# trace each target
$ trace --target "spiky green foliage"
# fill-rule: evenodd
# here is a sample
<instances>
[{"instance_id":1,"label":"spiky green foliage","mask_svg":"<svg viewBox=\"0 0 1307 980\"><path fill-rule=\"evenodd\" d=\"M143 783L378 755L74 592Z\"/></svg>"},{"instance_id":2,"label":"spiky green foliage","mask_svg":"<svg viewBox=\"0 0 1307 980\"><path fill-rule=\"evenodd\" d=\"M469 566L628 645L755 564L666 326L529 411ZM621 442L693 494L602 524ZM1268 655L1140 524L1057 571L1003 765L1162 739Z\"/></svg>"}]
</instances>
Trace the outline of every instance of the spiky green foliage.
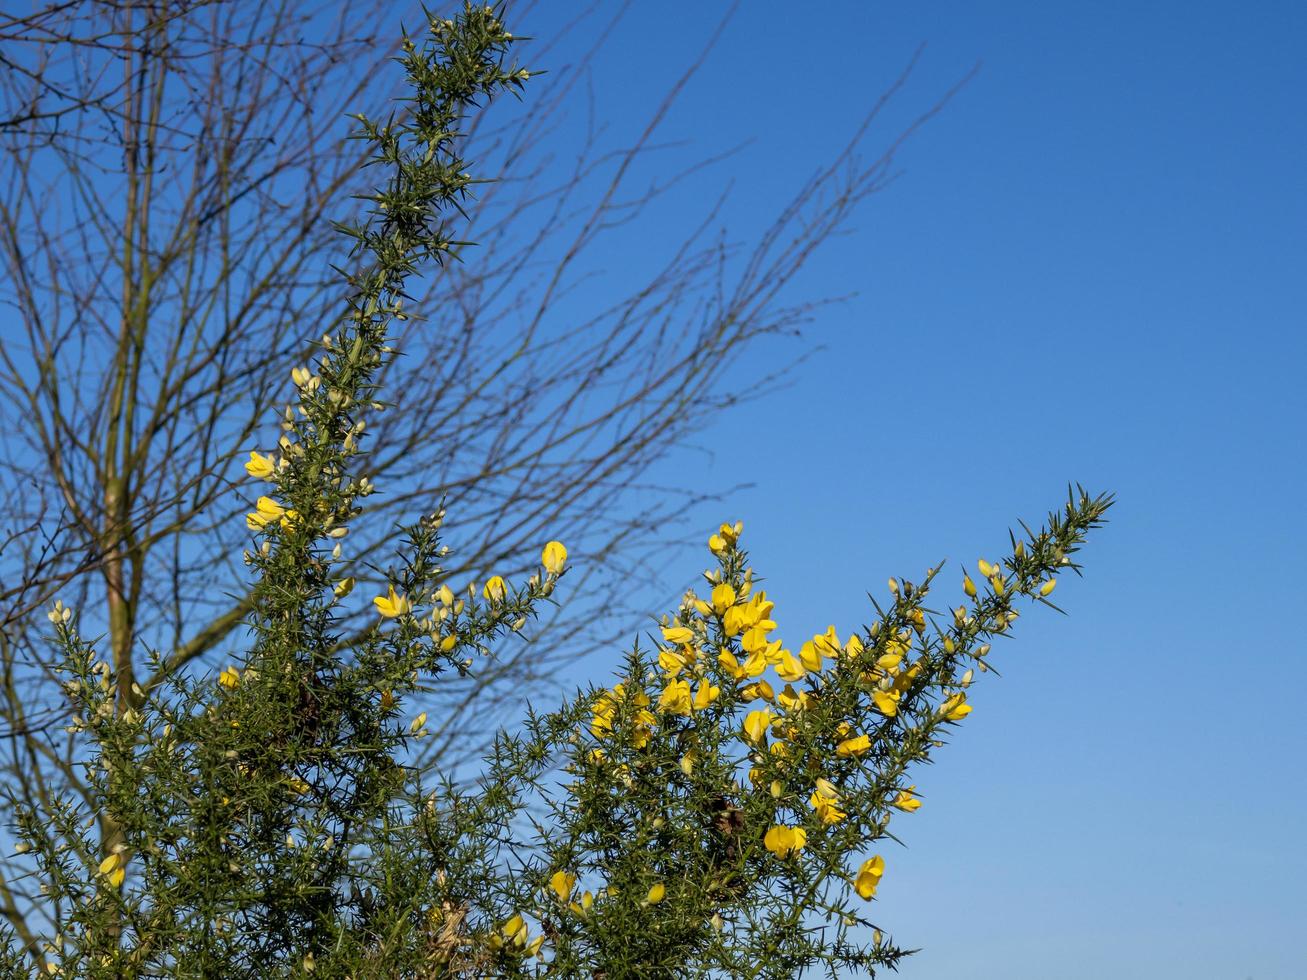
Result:
<instances>
[{"instance_id":1,"label":"spiky green foliage","mask_svg":"<svg viewBox=\"0 0 1307 980\"><path fill-rule=\"evenodd\" d=\"M19 811L18 834L56 914L56 935L42 948L9 947L0 964L15 976L124 977L780 977L893 967L904 954L873 922L872 903L885 861L871 850L919 804L907 777L970 712L965 693L996 639L1010 634L1020 601L1043 603L1111 502L1076 489L1042 529L1012 537L1012 554L965 584L962 606L934 609L936 568L918 585L893 582L892 602L843 639L833 628L790 651L775 634L774 605L750 567L735 524L709 539L717 563L704 596L692 595L627 657L616 686L591 690L501 736L473 786L407 766L426 721L405 709L418 691L478 665L529 623L566 572L566 550L546 544L538 573L519 584L493 580L455 592L442 569L441 508L409 527L370 631L343 637L339 624L354 583L336 571L372 484L364 477L366 416L385 410L377 380L389 356L386 327L403 313L404 278L457 246L444 221L473 183L457 150L462 112L530 77L511 62L501 9L467 6L457 20L430 19L422 44L406 39L402 59L413 97L388 123L358 118L384 180L363 223L341 227L354 241L344 317L324 336L314 365L298 368L277 451L251 454L248 473L271 484L246 520L253 539L246 557L255 585L246 657L214 678L173 676L153 691L132 690L127 711L113 672L62 605L50 612L79 734L88 740L90 814L56 798Z\"/></svg>"}]
</instances>

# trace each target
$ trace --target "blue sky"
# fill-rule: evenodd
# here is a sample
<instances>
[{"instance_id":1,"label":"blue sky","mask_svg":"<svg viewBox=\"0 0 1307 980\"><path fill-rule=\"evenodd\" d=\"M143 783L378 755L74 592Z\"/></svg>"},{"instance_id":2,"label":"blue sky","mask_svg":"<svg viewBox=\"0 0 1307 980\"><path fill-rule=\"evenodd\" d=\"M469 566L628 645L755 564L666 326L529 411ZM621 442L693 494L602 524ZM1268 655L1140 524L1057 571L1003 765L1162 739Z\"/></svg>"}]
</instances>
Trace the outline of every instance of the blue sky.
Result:
<instances>
[{"instance_id":1,"label":"blue sky","mask_svg":"<svg viewBox=\"0 0 1307 980\"><path fill-rule=\"evenodd\" d=\"M997 557L1016 519L1039 520L1074 480L1119 495L1112 522L1085 550L1086 577L1058 588L1068 618L1032 611L971 698L977 709L918 782L927 805L897 824L908 846L890 850L878 913L898 942L922 948L902 976L972 978L1286 978L1302 975L1295 935L1305 917L1307 793L1304 789L1298 555L1303 549L1305 291L1307 287L1307 150L1301 100L1307 88L1307 8L1291 3L767 3L745 3L665 125L682 163L751 140L736 156L667 200L613 251L613 266L657 260L702 208L706 192L734 185L722 222L738 239L758 233L797 184L834 151L921 41L929 45L907 91L866 146L875 150L979 61L981 72L901 153L902 178L862 207L848 235L828 245L792 290L794 299L857 294L808 325L803 342L756 347L722 383L744 386L806 349L822 348L774 391L705 432L687 475L707 488L754 484L693 518L706 535L718 518L744 519L747 544L776 599L781 636L800 637L835 623L842 633L870 619L865 593L947 557L946 583L979 556ZM726 9L723 4L667 0L637 3L594 67L596 115L629 138ZM687 583L707 555L687 555L668 575ZM546 37L558 7L532 12L529 31Z\"/></svg>"}]
</instances>

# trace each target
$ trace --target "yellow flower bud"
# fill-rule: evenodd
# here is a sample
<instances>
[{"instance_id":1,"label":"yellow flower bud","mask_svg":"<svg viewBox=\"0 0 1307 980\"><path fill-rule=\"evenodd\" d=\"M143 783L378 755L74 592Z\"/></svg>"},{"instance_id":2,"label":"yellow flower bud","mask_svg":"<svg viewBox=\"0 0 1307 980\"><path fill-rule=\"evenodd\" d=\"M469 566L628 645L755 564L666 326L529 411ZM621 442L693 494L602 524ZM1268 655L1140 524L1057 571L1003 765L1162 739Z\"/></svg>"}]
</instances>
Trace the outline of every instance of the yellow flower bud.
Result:
<instances>
[{"instance_id":1,"label":"yellow flower bud","mask_svg":"<svg viewBox=\"0 0 1307 980\"><path fill-rule=\"evenodd\" d=\"M560 541L550 541L543 549L541 557L541 563L549 575L559 575L565 567L568 555L567 549Z\"/></svg>"},{"instance_id":2,"label":"yellow flower bud","mask_svg":"<svg viewBox=\"0 0 1307 980\"><path fill-rule=\"evenodd\" d=\"M485 585L483 592L484 597L492 603L498 603L503 601L506 595L506 584L504 580L501 576L496 575L491 577Z\"/></svg>"}]
</instances>

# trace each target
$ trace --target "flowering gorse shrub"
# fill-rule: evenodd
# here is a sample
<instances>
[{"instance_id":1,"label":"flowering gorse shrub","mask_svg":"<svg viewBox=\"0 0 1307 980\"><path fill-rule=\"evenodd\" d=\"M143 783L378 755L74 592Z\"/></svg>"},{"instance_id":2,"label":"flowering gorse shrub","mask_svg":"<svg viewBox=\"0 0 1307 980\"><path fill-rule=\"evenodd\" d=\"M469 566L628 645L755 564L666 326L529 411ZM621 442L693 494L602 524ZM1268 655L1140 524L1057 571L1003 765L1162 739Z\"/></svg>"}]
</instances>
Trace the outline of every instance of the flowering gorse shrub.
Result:
<instances>
[{"instance_id":1,"label":"flowering gorse shrub","mask_svg":"<svg viewBox=\"0 0 1307 980\"><path fill-rule=\"evenodd\" d=\"M1044 603L1111 501L1076 491L1043 528L1012 538L1011 554L961 581L960 604L936 603L938 568L917 583L890 581L891 598L868 626L842 635L834 628L789 646L779 636L774 603L750 565L739 524L723 524L707 543L716 563L705 583L628 655L612 687L582 692L552 714L531 714L518 734L503 733L472 785L407 765L427 731L421 693L450 674L476 670L510 634L524 631L566 576L569 555L562 542L543 542L538 572L519 583L497 576L455 589L443 571L442 508L412 524L380 595L360 596L341 563L373 485L364 474L366 416L386 410L378 382L388 358L387 324L401 317L405 277L456 245L440 218L473 184L457 151L459 117L472 102L524 84L529 73L512 65L501 10L468 6L457 20L431 19L421 47L406 38L401 59L413 91L403 116L381 125L359 116L360 130L387 176L364 223L342 228L355 242L346 316L323 337L315 363L294 368L278 446L250 452L245 473L263 486L246 518L255 591L246 656L210 677L172 676L153 690L122 686L62 603L50 612L77 735L87 740L85 776L96 810L86 813L52 793L41 808L19 808L18 843L53 910L49 938L11 937L3 963L8 976L166 977L780 977L894 966L904 954L873 922L874 897L888 864L874 845L921 805L909 775L971 711L966 690L986 664L993 639L1009 635L1022 603ZM341 634L342 610L369 601L377 616L363 634Z\"/></svg>"}]
</instances>

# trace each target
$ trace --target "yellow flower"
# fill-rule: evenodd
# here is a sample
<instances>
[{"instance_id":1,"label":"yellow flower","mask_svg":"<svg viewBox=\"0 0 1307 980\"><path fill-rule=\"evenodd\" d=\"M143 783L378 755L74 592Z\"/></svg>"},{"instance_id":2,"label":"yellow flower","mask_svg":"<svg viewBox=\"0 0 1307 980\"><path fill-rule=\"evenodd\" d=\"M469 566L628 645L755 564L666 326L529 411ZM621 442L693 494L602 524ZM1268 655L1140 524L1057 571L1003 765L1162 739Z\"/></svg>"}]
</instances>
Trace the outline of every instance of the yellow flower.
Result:
<instances>
[{"instance_id":1,"label":"yellow flower","mask_svg":"<svg viewBox=\"0 0 1307 980\"><path fill-rule=\"evenodd\" d=\"M830 625L825 633L814 635L813 642L818 651L828 657L836 657L842 648L834 625Z\"/></svg>"},{"instance_id":2,"label":"yellow flower","mask_svg":"<svg viewBox=\"0 0 1307 980\"><path fill-rule=\"evenodd\" d=\"M713 608L718 614L722 614L736 602L736 593L733 587L727 583L722 583L715 586L712 590L711 597Z\"/></svg>"},{"instance_id":3,"label":"yellow flower","mask_svg":"<svg viewBox=\"0 0 1307 980\"><path fill-rule=\"evenodd\" d=\"M804 666L788 651L782 650L778 661L775 666L776 672L782 679L788 682L800 681L806 673Z\"/></svg>"},{"instance_id":4,"label":"yellow flower","mask_svg":"<svg viewBox=\"0 0 1307 980\"><path fill-rule=\"evenodd\" d=\"M877 889L884 870L884 861L882 856L878 855L869 859L862 864L857 874L854 885L856 891L863 899L870 900L874 895Z\"/></svg>"},{"instance_id":5,"label":"yellow flower","mask_svg":"<svg viewBox=\"0 0 1307 980\"><path fill-rule=\"evenodd\" d=\"M775 715L769 710L763 709L751 711L747 714L743 724L744 733L748 740L756 743L762 741Z\"/></svg>"},{"instance_id":6,"label":"yellow flower","mask_svg":"<svg viewBox=\"0 0 1307 980\"><path fill-rule=\"evenodd\" d=\"M839 795L835 786L827 780L819 778L816 783L816 787L809 800L809 804L816 812L824 824L831 825L839 822L847 818L847 813L838 807Z\"/></svg>"},{"instance_id":7,"label":"yellow flower","mask_svg":"<svg viewBox=\"0 0 1307 980\"><path fill-rule=\"evenodd\" d=\"M977 594L975 585L969 576L964 575L963 586L965 594L969 597L975 598Z\"/></svg>"},{"instance_id":8,"label":"yellow flower","mask_svg":"<svg viewBox=\"0 0 1307 980\"><path fill-rule=\"evenodd\" d=\"M880 712L888 717L893 717L897 714L899 697L899 692L891 690L889 691L877 690L873 692L872 697L876 707Z\"/></svg>"},{"instance_id":9,"label":"yellow flower","mask_svg":"<svg viewBox=\"0 0 1307 980\"><path fill-rule=\"evenodd\" d=\"M498 603L504 600L506 593L506 584L504 580L501 576L496 575L490 578L486 583L483 590L483 594L486 599L494 603Z\"/></svg>"},{"instance_id":10,"label":"yellow flower","mask_svg":"<svg viewBox=\"0 0 1307 980\"><path fill-rule=\"evenodd\" d=\"M943 718L950 721L959 721L972 712L972 707L966 703L966 697L964 692L958 691L947 698L940 706L939 711Z\"/></svg>"},{"instance_id":11,"label":"yellow flower","mask_svg":"<svg viewBox=\"0 0 1307 980\"><path fill-rule=\"evenodd\" d=\"M669 677L674 677L687 666L687 659L679 652L672 650L660 650L658 657L659 664Z\"/></svg>"},{"instance_id":12,"label":"yellow flower","mask_svg":"<svg viewBox=\"0 0 1307 980\"><path fill-rule=\"evenodd\" d=\"M760 698L769 702L774 700L775 694L770 684L764 680L760 680L748 684L740 690L740 698L746 703L756 700Z\"/></svg>"},{"instance_id":13,"label":"yellow flower","mask_svg":"<svg viewBox=\"0 0 1307 980\"><path fill-rule=\"evenodd\" d=\"M283 519L287 514L286 509L267 496L260 496L256 503L256 510L248 514L246 520L247 528L251 530L259 530L268 524Z\"/></svg>"},{"instance_id":14,"label":"yellow flower","mask_svg":"<svg viewBox=\"0 0 1307 980\"><path fill-rule=\"evenodd\" d=\"M892 673L896 671L904 659L903 653L894 652L884 654L877 658L876 663L877 668L884 671Z\"/></svg>"},{"instance_id":15,"label":"yellow flower","mask_svg":"<svg viewBox=\"0 0 1307 980\"><path fill-rule=\"evenodd\" d=\"M812 694L807 691L796 692L792 686L787 684L777 697L777 701L783 709L791 713L807 709L814 699Z\"/></svg>"},{"instance_id":16,"label":"yellow flower","mask_svg":"<svg viewBox=\"0 0 1307 980\"><path fill-rule=\"evenodd\" d=\"M249 459L244 465L247 474L253 478L267 480L271 479L276 471L276 467L271 457L265 456L255 451L250 451Z\"/></svg>"},{"instance_id":17,"label":"yellow flower","mask_svg":"<svg viewBox=\"0 0 1307 980\"><path fill-rule=\"evenodd\" d=\"M664 884L660 882L653 885L648 892L645 900L648 905L655 905L659 903L664 899L666 891Z\"/></svg>"},{"instance_id":18,"label":"yellow flower","mask_svg":"<svg viewBox=\"0 0 1307 980\"><path fill-rule=\"evenodd\" d=\"M920 663L916 663L898 675L894 681L893 690L900 694L906 691L920 674L922 668Z\"/></svg>"},{"instance_id":19,"label":"yellow flower","mask_svg":"<svg viewBox=\"0 0 1307 980\"><path fill-rule=\"evenodd\" d=\"M914 812L922 806L922 801L915 796L915 784L905 789L899 791L891 805L906 812Z\"/></svg>"},{"instance_id":20,"label":"yellow flower","mask_svg":"<svg viewBox=\"0 0 1307 980\"><path fill-rule=\"evenodd\" d=\"M333 588L333 593L336 598L343 598L349 595L356 583L356 578L351 576L342 579L336 582Z\"/></svg>"},{"instance_id":21,"label":"yellow flower","mask_svg":"<svg viewBox=\"0 0 1307 980\"><path fill-rule=\"evenodd\" d=\"M764 651L756 651L748 657L742 668L744 676L753 678L761 676L766 670L768 662Z\"/></svg>"},{"instance_id":22,"label":"yellow flower","mask_svg":"<svg viewBox=\"0 0 1307 980\"><path fill-rule=\"evenodd\" d=\"M841 757L856 757L869 750L871 743L869 735L863 734L841 741L836 747L836 756Z\"/></svg>"},{"instance_id":23,"label":"yellow flower","mask_svg":"<svg viewBox=\"0 0 1307 980\"><path fill-rule=\"evenodd\" d=\"M219 682L221 686L227 689L233 689L239 685L240 681L240 674L232 667L228 666L221 671L219 677Z\"/></svg>"},{"instance_id":24,"label":"yellow flower","mask_svg":"<svg viewBox=\"0 0 1307 980\"><path fill-rule=\"evenodd\" d=\"M648 745L653 729L657 722L653 714L646 709L641 709L635 716L635 726L630 740L634 748L641 749Z\"/></svg>"},{"instance_id":25,"label":"yellow flower","mask_svg":"<svg viewBox=\"0 0 1307 980\"><path fill-rule=\"evenodd\" d=\"M1055 588L1057 583L1055 579L1050 579L1041 585L1039 589L1040 595L1045 597L1051 594Z\"/></svg>"},{"instance_id":26,"label":"yellow flower","mask_svg":"<svg viewBox=\"0 0 1307 980\"><path fill-rule=\"evenodd\" d=\"M981 575L986 578L990 578L999 570L998 566L991 564L983 558L977 561L977 568Z\"/></svg>"},{"instance_id":27,"label":"yellow flower","mask_svg":"<svg viewBox=\"0 0 1307 980\"><path fill-rule=\"evenodd\" d=\"M814 642L809 641L801 644L799 655L799 661L806 670L819 673L822 667L822 655Z\"/></svg>"},{"instance_id":28,"label":"yellow flower","mask_svg":"<svg viewBox=\"0 0 1307 980\"><path fill-rule=\"evenodd\" d=\"M576 880L576 875L560 870L552 875L548 885L561 902L568 902Z\"/></svg>"},{"instance_id":29,"label":"yellow flower","mask_svg":"<svg viewBox=\"0 0 1307 980\"><path fill-rule=\"evenodd\" d=\"M720 687L711 685L706 681L702 681L694 697L693 704L694 710L703 710L713 703L720 696Z\"/></svg>"},{"instance_id":30,"label":"yellow flower","mask_svg":"<svg viewBox=\"0 0 1307 980\"><path fill-rule=\"evenodd\" d=\"M750 654L765 648L768 644L766 630L759 626L754 626L746 630L741 638L741 647L744 652Z\"/></svg>"},{"instance_id":31,"label":"yellow flower","mask_svg":"<svg viewBox=\"0 0 1307 980\"><path fill-rule=\"evenodd\" d=\"M718 662L725 672L735 680L743 679L746 675L744 668L740 665L738 659L729 650L723 649L718 655Z\"/></svg>"},{"instance_id":32,"label":"yellow flower","mask_svg":"<svg viewBox=\"0 0 1307 980\"><path fill-rule=\"evenodd\" d=\"M416 734L420 732L428 717L426 712L423 712L414 718L410 725L410 732Z\"/></svg>"},{"instance_id":33,"label":"yellow flower","mask_svg":"<svg viewBox=\"0 0 1307 980\"><path fill-rule=\"evenodd\" d=\"M855 634L850 636L849 640L845 646L845 651L847 655L852 657L861 654L864 649L864 645L859 636Z\"/></svg>"},{"instance_id":34,"label":"yellow flower","mask_svg":"<svg viewBox=\"0 0 1307 980\"><path fill-rule=\"evenodd\" d=\"M720 554L727 549L727 543L723 538L715 534L708 539L708 548L715 554Z\"/></svg>"},{"instance_id":35,"label":"yellow flower","mask_svg":"<svg viewBox=\"0 0 1307 980\"><path fill-rule=\"evenodd\" d=\"M687 627L682 626L662 627L662 633L665 641L672 644L681 645L690 643L693 639L694 635L692 630Z\"/></svg>"},{"instance_id":36,"label":"yellow flower","mask_svg":"<svg viewBox=\"0 0 1307 980\"><path fill-rule=\"evenodd\" d=\"M394 618L407 615L411 612L411 603L405 595L397 594L393 585L389 585L387 595L374 598L374 604L382 618Z\"/></svg>"},{"instance_id":37,"label":"yellow flower","mask_svg":"<svg viewBox=\"0 0 1307 980\"><path fill-rule=\"evenodd\" d=\"M298 795L302 795L308 792L310 788L309 784L303 779L297 776L293 776L288 779L288 784L293 793Z\"/></svg>"},{"instance_id":38,"label":"yellow flower","mask_svg":"<svg viewBox=\"0 0 1307 980\"><path fill-rule=\"evenodd\" d=\"M727 636L736 636L745 630L749 624L746 621L748 616L747 607L739 605L734 605L727 609L723 617L723 630Z\"/></svg>"},{"instance_id":39,"label":"yellow flower","mask_svg":"<svg viewBox=\"0 0 1307 980\"><path fill-rule=\"evenodd\" d=\"M559 541L550 541L542 550L541 563L549 575L558 575L564 569L568 555L567 548Z\"/></svg>"},{"instance_id":40,"label":"yellow flower","mask_svg":"<svg viewBox=\"0 0 1307 980\"><path fill-rule=\"evenodd\" d=\"M692 709L692 702L690 686L688 680L672 680L663 690L658 703L659 710L676 715L688 716Z\"/></svg>"},{"instance_id":41,"label":"yellow flower","mask_svg":"<svg viewBox=\"0 0 1307 980\"><path fill-rule=\"evenodd\" d=\"M506 940L520 947L525 945L527 933L527 928L523 918L520 913L512 916L501 929L502 936Z\"/></svg>"},{"instance_id":42,"label":"yellow flower","mask_svg":"<svg viewBox=\"0 0 1307 980\"><path fill-rule=\"evenodd\" d=\"M806 833L803 828L784 825L777 825L770 828L766 833L764 839L764 846L779 858L787 858L802 850L806 843Z\"/></svg>"}]
</instances>

